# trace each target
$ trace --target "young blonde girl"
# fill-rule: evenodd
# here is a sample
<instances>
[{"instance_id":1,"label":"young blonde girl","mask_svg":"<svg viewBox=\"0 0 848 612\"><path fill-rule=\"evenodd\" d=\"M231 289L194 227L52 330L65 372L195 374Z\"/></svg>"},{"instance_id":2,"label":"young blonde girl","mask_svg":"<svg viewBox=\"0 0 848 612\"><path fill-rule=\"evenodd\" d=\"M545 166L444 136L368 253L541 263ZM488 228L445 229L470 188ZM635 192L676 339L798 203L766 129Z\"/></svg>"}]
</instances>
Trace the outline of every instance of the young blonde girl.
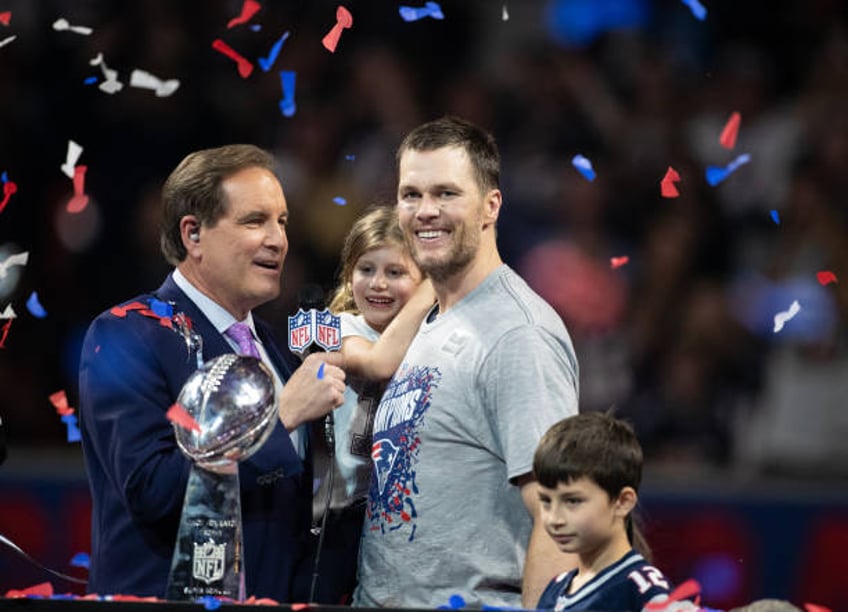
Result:
<instances>
[{"instance_id":1,"label":"young blonde girl","mask_svg":"<svg viewBox=\"0 0 848 612\"><path fill-rule=\"evenodd\" d=\"M409 254L398 226L394 207L372 207L355 222L347 236L342 250L340 279L328 308L341 317L342 352L345 358L347 385L344 404L334 412L335 446L333 457L325 459L325 464L332 460L334 475L321 555L316 603L343 604L355 586L357 555L371 473L371 442L374 414L386 384L400 363L422 320L435 303L435 295L429 280L425 280ZM314 498L313 518L320 521L324 512L329 478L325 478ZM315 476L323 476L328 469L316 462Z\"/></svg>"}]
</instances>

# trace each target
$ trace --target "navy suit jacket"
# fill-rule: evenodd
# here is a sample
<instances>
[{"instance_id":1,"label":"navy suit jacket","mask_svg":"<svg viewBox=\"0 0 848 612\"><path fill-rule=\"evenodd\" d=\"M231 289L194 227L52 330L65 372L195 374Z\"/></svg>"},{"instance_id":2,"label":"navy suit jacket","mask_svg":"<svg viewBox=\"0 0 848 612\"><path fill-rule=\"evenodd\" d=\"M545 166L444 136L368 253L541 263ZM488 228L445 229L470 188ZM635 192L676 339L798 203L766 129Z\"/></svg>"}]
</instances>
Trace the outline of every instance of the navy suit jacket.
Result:
<instances>
[{"instance_id":1,"label":"navy suit jacket","mask_svg":"<svg viewBox=\"0 0 848 612\"><path fill-rule=\"evenodd\" d=\"M196 354L189 355L183 337L152 318L130 311L123 318L106 311L93 321L85 337L80 364L79 405L83 449L92 497L92 545L88 592L164 597L190 465L176 444L172 423L164 415L177 398L186 379L196 368ZM307 545L311 503L311 464L301 461L280 421L261 450L239 464L247 594L291 602L293 581L300 565ZM169 276L156 292L129 300L148 303L151 298L174 303L174 313L184 312L202 337L204 361L232 351L231 346ZM283 381L287 379L300 362L289 352L277 349L268 327L255 320L257 332Z\"/></svg>"}]
</instances>

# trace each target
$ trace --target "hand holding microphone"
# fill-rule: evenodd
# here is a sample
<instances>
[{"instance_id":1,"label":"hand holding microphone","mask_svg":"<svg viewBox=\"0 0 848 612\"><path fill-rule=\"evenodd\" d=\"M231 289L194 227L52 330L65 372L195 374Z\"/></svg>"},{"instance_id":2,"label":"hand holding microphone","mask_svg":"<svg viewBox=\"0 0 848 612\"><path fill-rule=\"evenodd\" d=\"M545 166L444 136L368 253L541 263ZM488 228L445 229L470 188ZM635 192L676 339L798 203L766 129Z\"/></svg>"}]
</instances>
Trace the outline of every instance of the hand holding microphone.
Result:
<instances>
[{"instance_id":1,"label":"hand holding microphone","mask_svg":"<svg viewBox=\"0 0 848 612\"><path fill-rule=\"evenodd\" d=\"M332 410L343 404L345 387L344 359L340 353L327 351L338 351L341 346L339 318L323 308L323 293L319 287L307 286L300 294L300 308L297 314L289 318L289 331L288 340L290 350L304 357L303 363L287 381L280 398L280 418L285 427L291 431L301 424L325 416L332 420Z\"/></svg>"}]
</instances>

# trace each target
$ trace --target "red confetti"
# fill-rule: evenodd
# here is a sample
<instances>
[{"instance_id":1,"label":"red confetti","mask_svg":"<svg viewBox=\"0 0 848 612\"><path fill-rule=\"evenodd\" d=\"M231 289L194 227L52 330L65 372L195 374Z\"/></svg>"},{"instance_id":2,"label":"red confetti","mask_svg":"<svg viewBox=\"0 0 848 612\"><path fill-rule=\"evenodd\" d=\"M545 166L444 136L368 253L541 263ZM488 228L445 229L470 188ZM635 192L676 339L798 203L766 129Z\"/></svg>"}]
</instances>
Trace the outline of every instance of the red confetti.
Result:
<instances>
[{"instance_id":1,"label":"red confetti","mask_svg":"<svg viewBox=\"0 0 848 612\"><path fill-rule=\"evenodd\" d=\"M831 608L810 603L805 603L804 608L806 612L832 612Z\"/></svg>"},{"instance_id":2,"label":"red confetti","mask_svg":"<svg viewBox=\"0 0 848 612\"><path fill-rule=\"evenodd\" d=\"M11 196L12 195L17 192L18 189L17 184L11 181L6 181L3 186L3 199L0 203L0 213L2 212L8 203Z\"/></svg>"},{"instance_id":3,"label":"red confetti","mask_svg":"<svg viewBox=\"0 0 848 612\"><path fill-rule=\"evenodd\" d=\"M5 596L9 598L24 598L30 595L33 595L45 597L49 597L54 594L53 585L49 582L45 582L20 590L10 590L6 592Z\"/></svg>"},{"instance_id":4,"label":"red confetti","mask_svg":"<svg viewBox=\"0 0 848 612\"><path fill-rule=\"evenodd\" d=\"M227 24L228 29L247 22L260 10L261 6L259 3L254 0L245 0L240 15L230 20Z\"/></svg>"},{"instance_id":5,"label":"red confetti","mask_svg":"<svg viewBox=\"0 0 848 612\"><path fill-rule=\"evenodd\" d=\"M733 149L735 146L738 133L741 121L741 116L739 112L733 112L723 129L720 136L719 141L721 146L727 149Z\"/></svg>"},{"instance_id":6,"label":"red confetti","mask_svg":"<svg viewBox=\"0 0 848 612\"><path fill-rule=\"evenodd\" d=\"M237 68L239 73L242 78L246 78L250 76L254 68L252 63L241 55L221 39L215 39L212 44L212 48L228 57L237 63Z\"/></svg>"},{"instance_id":7,"label":"red confetti","mask_svg":"<svg viewBox=\"0 0 848 612\"><path fill-rule=\"evenodd\" d=\"M185 411L185 409L178 403L174 403L169 409L166 414L167 418L174 423L186 429L200 433L202 431L199 425L193 417Z\"/></svg>"},{"instance_id":8,"label":"red confetti","mask_svg":"<svg viewBox=\"0 0 848 612\"><path fill-rule=\"evenodd\" d=\"M0 349L5 349L5 342L7 338L13 319L9 319L6 324L3 325L2 330L0 330Z\"/></svg>"},{"instance_id":9,"label":"red confetti","mask_svg":"<svg viewBox=\"0 0 848 612\"><path fill-rule=\"evenodd\" d=\"M674 198L679 197L679 192L674 184L676 182L681 180L679 175L676 170L669 166L665 175L661 181L661 196L665 198Z\"/></svg>"},{"instance_id":10,"label":"red confetti","mask_svg":"<svg viewBox=\"0 0 848 612\"><path fill-rule=\"evenodd\" d=\"M695 579L689 579L681 584L673 590L665 600L658 602L648 602L644 607L645 610L657 612L665 610L672 604L695 596L694 602L698 604L700 600L701 585Z\"/></svg>"},{"instance_id":11,"label":"red confetti","mask_svg":"<svg viewBox=\"0 0 848 612\"><path fill-rule=\"evenodd\" d=\"M344 7L340 5L337 9L336 14L336 18L337 22L322 40L323 46L329 51L334 53L343 30L351 27L353 22L352 14Z\"/></svg>"},{"instance_id":12,"label":"red confetti","mask_svg":"<svg viewBox=\"0 0 848 612\"><path fill-rule=\"evenodd\" d=\"M74 168L73 186L74 184L74 195L68 203L66 209L70 213L78 213L85 209L89 200L88 196L84 194L85 174L87 170L87 166L83 165L79 165Z\"/></svg>"},{"instance_id":13,"label":"red confetti","mask_svg":"<svg viewBox=\"0 0 848 612\"><path fill-rule=\"evenodd\" d=\"M74 413L74 408L70 407L64 390L60 390L50 395L49 399L56 409L57 413L61 416L69 415Z\"/></svg>"},{"instance_id":14,"label":"red confetti","mask_svg":"<svg viewBox=\"0 0 848 612\"><path fill-rule=\"evenodd\" d=\"M110 312L113 315L120 318L125 318L128 312L132 311L141 310L147 309L147 305L141 302L133 302L124 306L116 306L111 309Z\"/></svg>"},{"instance_id":15,"label":"red confetti","mask_svg":"<svg viewBox=\"0 0 848 612\"><path fill-rule=\"evenodd\" d=\"M830 283L837 283L838 281L836 275L831 271L824 270L826 271L820 271L816 273L817 280L823 287Z\"/></svg>"},{"instance_id":16,"label":"red confetti","mask_svg":"<svg viewBox=\"0 0 848 612\"><path fill-rule=\"evenodd\" d=\"M623 266L629 262L629 256L622 256L620 257L612 257L610 260L612 269L616 269Z\"/></svg>"},{"instance_id":17,"label":"red confetti","mask_svg":"<svg viewBox=\"0 0 848 612\"><path fill-rule=\"evenodd\" d=\"M11 16L11 11L7 11L0 13L0 21L3 25L7 26L10 24Z\"/></svg>"}]
</instances>

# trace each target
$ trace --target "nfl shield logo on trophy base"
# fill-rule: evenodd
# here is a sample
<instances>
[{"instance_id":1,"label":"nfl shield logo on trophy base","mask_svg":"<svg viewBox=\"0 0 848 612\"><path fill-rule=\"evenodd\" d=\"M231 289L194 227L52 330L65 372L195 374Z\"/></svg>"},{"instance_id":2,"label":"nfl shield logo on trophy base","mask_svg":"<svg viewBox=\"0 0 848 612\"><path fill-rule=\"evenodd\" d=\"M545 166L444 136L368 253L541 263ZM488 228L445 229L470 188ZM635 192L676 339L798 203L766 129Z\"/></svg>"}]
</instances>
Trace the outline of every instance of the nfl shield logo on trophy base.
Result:
<instances>
[{"instance_id":1,"label":"nfl shield logo on trophy base","mask_svg":"<svg viewBox=\"0 0 848 612\"><path fill-rule=\"evenodd\" d=\"M212 359L191 375L182 388L178 402L198 423L200 431L174 426L177 442L183 452L192 462L171 567L166 596L170 600L191 600L208 595L225 597L240 601L246 599L238 461L248 458L265 442L276 424L277 416L276 394L272 375L259 359L231 353Z\"/></svg>"}]
</instances>

